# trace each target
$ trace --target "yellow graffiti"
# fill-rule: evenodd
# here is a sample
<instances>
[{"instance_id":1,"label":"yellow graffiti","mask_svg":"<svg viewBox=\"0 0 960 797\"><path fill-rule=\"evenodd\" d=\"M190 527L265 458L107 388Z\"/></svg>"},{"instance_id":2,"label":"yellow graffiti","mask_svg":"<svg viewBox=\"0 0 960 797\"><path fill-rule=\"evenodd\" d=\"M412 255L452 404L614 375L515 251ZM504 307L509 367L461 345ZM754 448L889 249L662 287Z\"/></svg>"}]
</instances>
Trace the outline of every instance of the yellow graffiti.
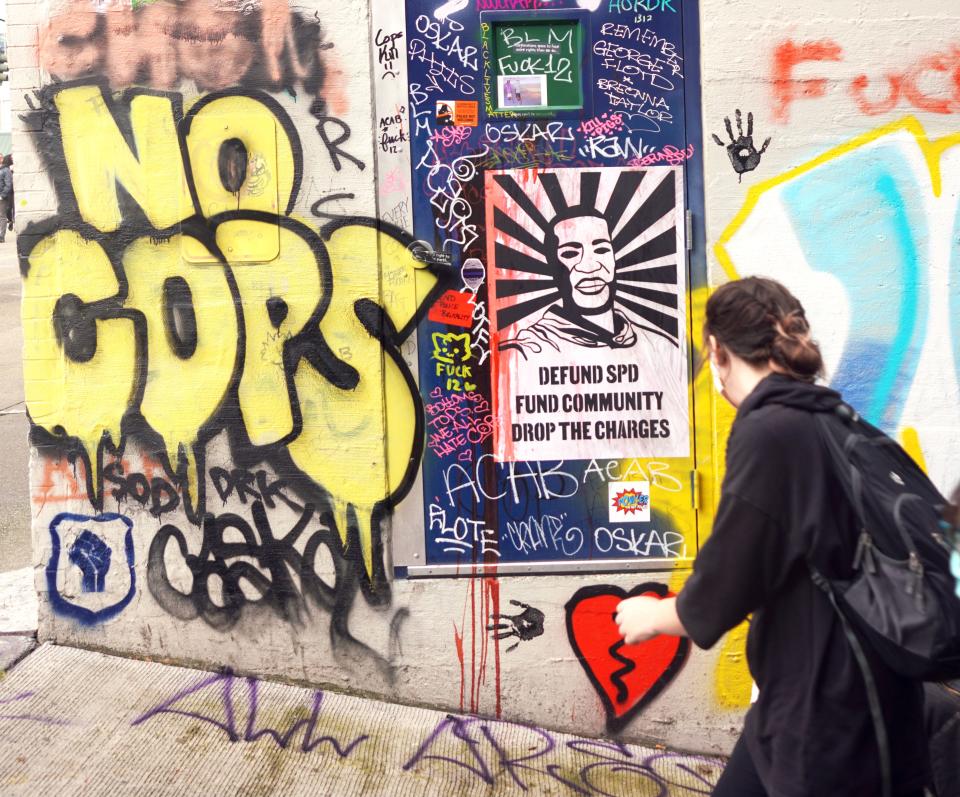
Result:
<instances>
[{"instance_id":1,"label":"yellow graffiti","mask_svg":"<svg viewBox=\"0 0 960 797\"><path fill-rule=\"evenodd\" d=\"M207 103L198 103L194 106L186 139L194 184L200 201L200 211L206 218L230 210L256 210L276 214L284 213L294 193L294 155L290 139L278 125L274 115L263 113L263 105L259 100L241 96L224 96ZM252 179L245 180L238 192L232 193L222 182L220 172L222 142L235 140L241 142L248 154L247 172ZM271 259L277 255L275 251L268 257L262 259Z\"/></svg>"},{"instance_id":2,"label":"yellow graffiti","mask_svg":"<svg viewBox=\"0 0 960 797\"><path fill-rule=\"evenodd\" d=\"M361 320L356 311L356 303L364 301L381 306L394 330L406 328L420 304L410 300L414 293L425 298L437 280L409 250L370 227L353 225L336 230L328 242L335 288L331 304L319 326L330 346L364 374L354 390L340 390L302 361L294 379L305 417L313 420L287 448L299 469L332 492L340 536L346 535L348 509L355 510L365 565L368 571L372 568L370 518L374 505L398 491L409 474L411 453L417 443L418 413L414 389L392 357L381 357L380 344L375 337L377 319ZM378 253L391 270L391 285L401 287L398 300L379 300L380 280Z\"/></svg>"},{"instance_id":3,"label":"yellow graffiti","mask_svg":"<svg viewBox=\"0 0 960 797\"><path fill-rule=\"evenodd\" d=\"M97 243L87 241L73 231L59 231L40 242L29 255L29 270L24 280L21 312L24 332L24 361L25 397L31 419L35 424L51 431L62 429L79 440L90 456L94 483L98 480L98 454L104 441L119 444L121 437L121 417L135 394L137 352L133 322L126 318L91 320L88 325L62 323L58 331L53 319L75 320L79 310L73 302L61 301L73 297L84 303L103 301L118 293L119 283L107 255ZM97 347L90 358L69 359L64 352L65 345L82 344L81 337L91 335Z\"/></svg>"},{"instance_id":4,"label":"yellow graffiti","mask_svg":"<svg viewBox=\"0 0 960 797\"><path fill-rule=\"evenodd\" d=\"M471 355L471 341L470 334L442 333L436 332L432 334L433 351L432 358L442 363L458 364L470 359ZM462 347L458 354L457 345Z\"/></svg>"},{"instance_id":5,"label":"yellow graffiti","mask_svg":"<svg viewBox=\"0 0 960 797\"><path fill-rule=\"evenodd\" d=\"M725 709L739 710L749 706L753 682L747 665L746 654L746 641L749 630L749 623L744 622L727 634L723 641L714 673L714 693L718 706Z\"/></svg>"},{"instance_id":6,"label":"yellow graffiti","mask_svg":"<svg viewBox=\"0 0 960 797\"><path fill-rule=\"evenodd\" d=\"M177 471L181 460L186 466L190 493L196 496L198 478L194 448L197 433L214 415L230 382L237 355L235 347L225 347L222 341L237 339L238 323L225 265L197 266L181 259L181 235L168 240L156 241L140 237L123 254L122 263L130 291L124 305L139 310L146 322L147 345L144 359L148 376L139 409L147 423L163 439L172 469ZM196 322L197 347L189 356L180 355L169 342L169 336L176 331L164 316L166 301L164 287L168 280L179 277L189 286Z\"/></svg>"},{"instance_id":7,"label":"yellow graffiti","mask_svg":"<svg viewBox=\"0 0 960 797\"><path fill-rule=\"evenodd\" d=\"M172 103L169 97L138 95L131 100L129 117L136 155L124 137L100 88L95 86L78 86L58 93L54 101L59 113L63 149L71 184L81 216L101 232L114 232L121 226L122 218L116 186L118 180L137 203L155 228L164 230L194 212L181 157Z\"/></svg>"},{"instance_id":8,"label":"yellow graffiti","mask_svg":"<svg viewBox=\"0 0 960 797\"><path fill-rule=\"evenodd\" d=\"M917 430L913 427L903 427L900 431L901 444L904 449L923 471L927 473L927 467L925 459Z\"/></svg>"},{"instance_id":9,"label":"yellow graffiti","mask_svg":"<svg viewBox=\"0 0 960 797\"><path fill-rule=\"evenodd\" d=\"M307 326L324 297L319 266L310 245L300 236L287 229L281 229L278 238L283 257L271 262L247 263L233 267L232 272L243 300L245 331L245 348L242 377L238 389L239 403L244 427L252 444L259 446L272 445L295 434L295 421L288 397L289 382L284 364L284 349L287 341ZM227 221L217 228L219 245L222 230L226 239L237 240L245 233L252 236L277 234L277 227L264 221ZM282 299L285 315L279 323L272 322L268 308L272 299Z\"/></svg>"},{"instance_id":10,"label":"yellow graffiti","mask_svg":"<svg viewBox=\"0 0 960 797\"><path fill-rule=\"evenodd\" d=\"M24 284L25 375L27 404L33 423L53 437L79 442L88 466L88 489L94 502L102 500L101 455L106 443L120 450L129 428L159 440L171 478L177 478L195 511L201 494L203 446L212 435L226 427L232 440L264 453L284 445L292 463L329 496L341 539L348 544L348 528L356 528L365 569L372 576L375 512L408 487L418 462L422 435L417 388L396 350L438 282L432 268L413 257L403 239L359 220L329 229L323 237L285 214L295 197L298 167L288 119L266 99L228 95L197 104L181 123L177 96L138 95L129 100L131 149L99 87L77 86L58 91L64 158L79 216L101 235L62 228L33 247ZM125 218L118 185L140 206L135 218Z\"/></svg>"}]
</instances>

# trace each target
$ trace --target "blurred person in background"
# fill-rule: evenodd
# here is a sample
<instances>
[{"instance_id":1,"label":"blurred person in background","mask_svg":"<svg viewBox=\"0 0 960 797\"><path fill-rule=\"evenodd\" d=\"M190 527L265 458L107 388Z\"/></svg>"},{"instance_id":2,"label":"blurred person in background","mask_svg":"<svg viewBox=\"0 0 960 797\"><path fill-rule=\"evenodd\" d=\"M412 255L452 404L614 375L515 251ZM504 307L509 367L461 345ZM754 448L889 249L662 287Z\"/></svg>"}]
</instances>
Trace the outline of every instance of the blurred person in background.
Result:
<instances>
[{"instance_id":1,"label":"blurred person in background","mask_svg":"<svg viewBox=\"0 0 960 797\"><path fill-rule=\"evenodd\" d=\"M13 229L14 211L13 158L11 154L6 154L0 163L0 243L5 241L6 232Z\"/></svg>"}]
</instances>

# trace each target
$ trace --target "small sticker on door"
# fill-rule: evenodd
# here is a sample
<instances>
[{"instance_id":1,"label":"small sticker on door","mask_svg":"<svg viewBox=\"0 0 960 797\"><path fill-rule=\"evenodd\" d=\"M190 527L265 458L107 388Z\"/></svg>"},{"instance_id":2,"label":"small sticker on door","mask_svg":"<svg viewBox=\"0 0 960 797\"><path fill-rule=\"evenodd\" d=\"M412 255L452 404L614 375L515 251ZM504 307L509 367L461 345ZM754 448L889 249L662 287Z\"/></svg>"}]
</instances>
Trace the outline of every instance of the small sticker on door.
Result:
<instances>
[{"instance_id":1,"label":"small sticker on door","mask_svg":"<svg viewBox=\"0 0 960 797\"><path fill-rule=\"evenodd\" d=\"M648 481L633 481L621 482L608 482L609 512L609 522L632 522L637 523L650 521L650 494Z\"/></svg>"}]
</instances>

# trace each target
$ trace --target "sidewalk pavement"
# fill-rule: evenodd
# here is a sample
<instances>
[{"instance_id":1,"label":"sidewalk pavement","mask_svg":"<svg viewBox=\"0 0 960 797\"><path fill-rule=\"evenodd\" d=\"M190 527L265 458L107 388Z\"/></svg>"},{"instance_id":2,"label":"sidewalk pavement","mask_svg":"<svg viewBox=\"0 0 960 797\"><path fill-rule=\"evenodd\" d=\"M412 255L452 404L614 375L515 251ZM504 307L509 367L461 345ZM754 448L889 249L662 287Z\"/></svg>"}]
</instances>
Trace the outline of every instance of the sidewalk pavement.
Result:
<instances>
[{"instance_id":1,"label":"sidewalk pavement","mask_svg":"<svg viewBox=\"0 0 960 797\"><path fill-rule=\"evenodd\" d=\"M29 652L35 645L37 625L37 598L33 582L34 574L33 568L27 567L0 574L0 675Z\"/></svg>"},{"instance_id":2,"label":"sidewalk pavement","mask_svg":"<svg viewBox=\"0 0 960 797\"><path fill-rule=\"evenodd\" d=\"M722 760L600 740L583 739L527 726L386 703L290 685L117 657L44 643L0 679L0 792L4 795L227 795L320 795L338 797L357 795L443 795L629 795L633 797L682 797L708 794L721 770Z\"/></svg>"},{"instance_id":3,"label":"sidewalk pavement","mask_svg":"<svg viewBox=\"0 0 960 797\"><path fill-rule=\"evenodd\" d=\"M0 448L8 465L5 472L4 489L0 495L0 573L13 569L28 566L31 562L31 530L32 508L28 483L29 439L30 425L26 413L23 373L23 339L21 319L21 298L22 282L17 255L15 236L8 234L6 243L0 244Z\"/></svg>"},{"instance_id":4,"label":"sidewalk pavement","mask_svg":"<svg viewBox=\"0 0 960 797\"><path fill-rule=\"evenodd\" d=\"M683 797L709 794L724 765L722 759L568 735L513 723L387 703L221 672L213 673L48 644L35 648L36 608L32 568L0 574L0 793L6 797L44 795L91 797L125 795L203 795L353 797L397 796L604 795L639 797Z\"/></svg>"}]
</instances>

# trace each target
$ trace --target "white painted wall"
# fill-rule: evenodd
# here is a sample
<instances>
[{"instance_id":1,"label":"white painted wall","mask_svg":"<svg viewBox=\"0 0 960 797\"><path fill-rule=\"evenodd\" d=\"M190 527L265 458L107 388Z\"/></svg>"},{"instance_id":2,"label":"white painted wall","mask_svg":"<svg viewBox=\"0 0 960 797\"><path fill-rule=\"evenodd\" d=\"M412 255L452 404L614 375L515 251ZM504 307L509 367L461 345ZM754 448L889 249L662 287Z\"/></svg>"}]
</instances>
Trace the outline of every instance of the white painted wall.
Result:
<instances>
[{"instance_id":1,"label":"white painted wall","mask_svg":"<svg viewBox=\"0 0 960 797\"><path fill-rule=\"evenodd\" d=\"M813 1L787 9L760 2L702 3L704 127L724 138L723 119L738 109L754 112L756 147L768 136L772 140L760 166L737 182L724 149L706 139L707 242L723 244L738 275L764 274L784 281L804 301L834 377L848 347L887 344L899 334L912 340L885 409L894 429L916 429L924 458L941 489L949 490L960 475L960 413L956 324L957 303L957 153L951 138L960 131L960 85L956 80L955 8L948 2L936 2L918 10L882 3ZM830 234L828 218L800 211L799 199L788 209L780 199L802 180L819 186L851 238ZM818 259L804 250L797 236L818 235L849 257L845 269L835 268L827 251ZM879 357L851 357L861 383L872 384L885 366ZM901 268L896 231L901 218L916 252ZM888 173L901 183L889 194L876 190L876 178ZM728 278L713 249L710 254L714 281ZM771 182L815 164L812 170L776 185ZM787 71L777 71L777 56L796 63ZM868 175L863 166L849 166L855 157L877 169ZM744 214L741 209L755 198L756 204Z\"/></svg>"}]
</instances>

